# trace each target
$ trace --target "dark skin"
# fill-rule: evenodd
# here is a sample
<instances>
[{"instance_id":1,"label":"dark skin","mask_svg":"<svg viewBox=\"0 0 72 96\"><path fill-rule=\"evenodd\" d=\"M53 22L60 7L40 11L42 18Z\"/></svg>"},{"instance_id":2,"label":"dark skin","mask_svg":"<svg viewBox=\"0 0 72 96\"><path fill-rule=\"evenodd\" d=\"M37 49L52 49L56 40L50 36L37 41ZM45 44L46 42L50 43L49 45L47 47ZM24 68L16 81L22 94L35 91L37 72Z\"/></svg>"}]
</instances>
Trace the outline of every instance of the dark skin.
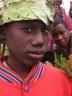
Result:
<instances>
[{"instance_id":1,"label":"dark skin","mask_svg":"<svg viewBox=\"0 0 72 96\"><path fill-rule=\"evenodd\" d=\"M5 33L4 37L5 35L7 45L8 45L9 52L9 56L7 62L8 66L13 70L19 74L22 78L26 78L27 76L30 72L33 66L37 65L44 54L47 48L48 39L49 33L49 29L48 29L49 27L41 21L37 20L33 20L29 21L22 21L14 22L7 25L9 26L5 27L4 33Z\"/></svg>"},{"instance_id":2,"label":"dark skin","mask_svg":"<svg viewBox=\"0 0 72 96\"><path fill-rule=\"evenodd\" d=\"M66 48L68 45L70 38L69 30L64 26L65 25L61 23L59 24L53 28L53 33L52 31L53 37L54 39L57 44L61 47Z\"/></svg>"}]
</instances>

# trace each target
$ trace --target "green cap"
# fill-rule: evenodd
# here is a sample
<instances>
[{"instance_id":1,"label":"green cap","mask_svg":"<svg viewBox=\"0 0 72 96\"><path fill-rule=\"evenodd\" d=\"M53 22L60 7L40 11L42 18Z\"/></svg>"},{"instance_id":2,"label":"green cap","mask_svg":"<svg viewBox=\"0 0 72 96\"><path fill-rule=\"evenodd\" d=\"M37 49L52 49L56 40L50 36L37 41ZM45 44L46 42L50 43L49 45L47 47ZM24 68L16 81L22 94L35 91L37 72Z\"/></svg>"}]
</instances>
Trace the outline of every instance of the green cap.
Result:
<instances>
[{"instance_id":1,"label":"green cap","mask_svg":"<svg viewBox=\"0 0 72 96\"><path fill-rule=\"evenodd\" d=\"M14 21L25 20L35 20L33 19L41 20L46 24L48 25L50 21L54 20L52 18L51 12L50 9L51 11L51 6L50 5L52 4L48 4L48 1L47 3L48 0L47 1L45 0L5 0L2 2L4 2L2 7L0 11L0 22L1 26L2 24Z\"/></svg>"}]
</instances>

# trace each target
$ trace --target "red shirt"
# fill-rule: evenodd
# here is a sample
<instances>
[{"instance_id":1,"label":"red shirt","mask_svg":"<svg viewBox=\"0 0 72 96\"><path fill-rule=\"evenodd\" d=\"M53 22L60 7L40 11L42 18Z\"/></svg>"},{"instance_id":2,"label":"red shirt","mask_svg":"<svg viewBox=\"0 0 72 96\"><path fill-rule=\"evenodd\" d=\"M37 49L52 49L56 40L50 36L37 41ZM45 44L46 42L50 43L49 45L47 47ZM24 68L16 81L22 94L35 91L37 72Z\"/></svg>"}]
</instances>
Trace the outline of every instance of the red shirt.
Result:
<instances>
[{"instance_id":1,"label":"red shirt","mask_svg":"<svg viewBox=\"0 0 72 96\"><path fill-rule=\"evenodd\" d=\"M65 72L51 66L50 66L43 64L40 62L38 65L34 66L30 73L26 79L21 78L18 74L2 63L0 65L0 91L1 89L0 94L0 96L72 96L71 93L72 95L71 91L72 93L71 86L71 81L70 79Z\"/></svg>"}]
</instances>

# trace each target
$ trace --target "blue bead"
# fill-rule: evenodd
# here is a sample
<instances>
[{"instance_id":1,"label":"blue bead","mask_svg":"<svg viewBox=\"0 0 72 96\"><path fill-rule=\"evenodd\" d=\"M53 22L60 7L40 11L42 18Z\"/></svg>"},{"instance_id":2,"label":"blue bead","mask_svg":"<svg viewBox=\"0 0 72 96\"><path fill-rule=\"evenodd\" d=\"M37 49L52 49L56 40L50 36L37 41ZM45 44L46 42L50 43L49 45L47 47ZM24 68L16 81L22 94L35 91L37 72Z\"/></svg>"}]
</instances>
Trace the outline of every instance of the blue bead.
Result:
<instances>
[{"instance_id":1,"label":"blue bead","mask_svg":"<svg viewBox=\"0 0 72 96\"><path fill-rule=\"evenodd\" d=\"M25 92L28 92L29 90L29 88L27 86L24 88Z\"/></svg>"}]
</instances>

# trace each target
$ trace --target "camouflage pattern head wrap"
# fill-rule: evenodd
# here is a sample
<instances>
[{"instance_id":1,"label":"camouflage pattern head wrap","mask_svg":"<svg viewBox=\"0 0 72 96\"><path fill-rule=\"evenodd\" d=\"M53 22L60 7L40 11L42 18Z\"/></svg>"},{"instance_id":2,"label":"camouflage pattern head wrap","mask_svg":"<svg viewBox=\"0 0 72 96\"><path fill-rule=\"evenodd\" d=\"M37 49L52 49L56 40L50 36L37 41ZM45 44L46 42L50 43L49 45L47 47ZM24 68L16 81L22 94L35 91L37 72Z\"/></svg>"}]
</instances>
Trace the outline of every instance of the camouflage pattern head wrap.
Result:
<instances>
[{"instance_id":1,"label":"camouflage pattern head wrap","mask_svg":"<svg viewBox=\"0 0 72 96\"><path fill-rule=\"evenodd\" d=\"M51 13L50 9L51 11L51 6L50 5L52 4L47 4L49 3L45 0L3 0L3 6L1 7L0 14L0 22L1 26L2 24L14 21L25 20L32 20L36 19L41 20L46 24L48 25L51 20L52 22L52 17Z\"/></svg>"}]
</instances>

